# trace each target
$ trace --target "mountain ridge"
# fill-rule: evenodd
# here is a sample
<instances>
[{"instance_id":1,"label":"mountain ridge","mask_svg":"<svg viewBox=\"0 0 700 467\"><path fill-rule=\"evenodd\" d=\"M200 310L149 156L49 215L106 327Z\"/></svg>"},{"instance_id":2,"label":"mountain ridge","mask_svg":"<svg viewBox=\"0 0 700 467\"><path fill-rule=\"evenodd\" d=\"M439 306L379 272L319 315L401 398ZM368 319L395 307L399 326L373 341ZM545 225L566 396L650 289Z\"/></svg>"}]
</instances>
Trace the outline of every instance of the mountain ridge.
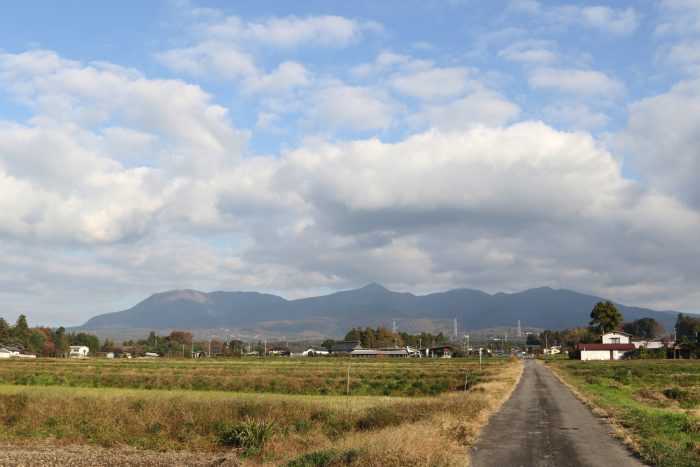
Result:
<instances>
[{"instance_id":1,"label":"mountain ridge","mask_svg":"<svg viewBox=\"0 0 700 467\"><path fill-rule=\"evenodd\" d=\"M102 331L103 335L110 330L151 329L158 331L178 329L226 329L241 333L259 330L267 335L306 335L310 333L331 337L342 337L351 327L390 326L396 321L399 328L410 332L431 331L436 329L421 329L420 326L440 326L451 332L451 321L457 318L461 328L474 330L498 327L514 327L519 319L524 328L555 329L588 325L590 312L595 303L606 299L569 290L540 287L512 293L499 292L492 294L474 289L462 288L422 295L392 291L377 283L372 283L360 288L339 291L326 295L289 300L276 295L247 291L226 291L203 292L192 289L175 290L155 293L129 309L95 316L71 330L82 331ZM673 311L659 311L615 303L627 322L647 316L654 318L668 329L672 329L677 313Z\"/></svg>"}]
</instances>

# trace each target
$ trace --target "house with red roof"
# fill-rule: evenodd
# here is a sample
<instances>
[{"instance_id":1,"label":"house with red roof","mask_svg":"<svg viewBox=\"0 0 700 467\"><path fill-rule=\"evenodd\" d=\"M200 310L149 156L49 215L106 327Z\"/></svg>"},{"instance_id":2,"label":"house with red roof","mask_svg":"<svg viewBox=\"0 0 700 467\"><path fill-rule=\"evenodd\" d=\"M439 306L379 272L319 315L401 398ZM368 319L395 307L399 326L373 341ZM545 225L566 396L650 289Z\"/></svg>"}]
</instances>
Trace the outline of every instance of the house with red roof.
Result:
<instances>
[{"instance_id":1,"label":"house with red roof","mask_svg":"<svg viewBox=\"0 0 700 467\"><path fill-rule=\"evenodd\" d=\"M602 343L582 343L578 345L581 356L581 360L620 360L629 352L635 350L635 345L629 342L631 335L620 331L615 331L602 335Z\"/></svg>"}]
</instances>

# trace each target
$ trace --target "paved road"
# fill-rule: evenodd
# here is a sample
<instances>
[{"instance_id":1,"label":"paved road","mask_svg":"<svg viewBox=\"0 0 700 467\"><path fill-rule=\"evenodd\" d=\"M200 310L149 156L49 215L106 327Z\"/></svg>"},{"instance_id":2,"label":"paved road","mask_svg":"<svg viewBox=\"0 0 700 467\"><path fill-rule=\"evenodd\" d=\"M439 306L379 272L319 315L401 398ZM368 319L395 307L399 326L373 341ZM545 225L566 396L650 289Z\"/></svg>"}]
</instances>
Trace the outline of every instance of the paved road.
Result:
<instances>
[{"instance_id":1,"label":"paved road","mask_svg":"<svg viewBox=\"0 0 700 467\"><path fill-rule=\"evenodd\" d=\"M587 467L606 466L623 467L644 465L632 456L620 442L611 436L610 429L603 420L593 414L591 410L580 402L544 365L526 359L522 378L509 400L504 404L500 412L494 415L471 451L472 466L477 467L503 466L542 467Z\"/></svg>"}]
</instances>

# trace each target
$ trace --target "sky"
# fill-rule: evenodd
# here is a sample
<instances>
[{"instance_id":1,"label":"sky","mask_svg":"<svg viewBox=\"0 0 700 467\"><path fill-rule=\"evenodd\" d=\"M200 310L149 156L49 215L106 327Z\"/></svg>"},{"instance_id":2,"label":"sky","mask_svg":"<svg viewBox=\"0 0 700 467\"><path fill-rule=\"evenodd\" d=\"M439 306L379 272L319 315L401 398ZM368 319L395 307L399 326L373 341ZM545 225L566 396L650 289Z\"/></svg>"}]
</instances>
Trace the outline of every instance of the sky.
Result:
<instances>
[{"instance_id":1,"label":"sky","mask_svg":"<svg viewBox=\"0 0 700 467\"><path fill-rule=\"evenodd\" d=\"M128 308L153 293L173 289L261 291L295 299L378 282L393 290L426 293L462 288L510 292L544 286L600 295L624 304L697 313L700 309L700 0L646 0L605 2L433 0L337 1L134 1L110 2L29 0L4 4L0 18L0 315L11 322L22 312L32 325L78 325L96 314Z\"/></svg>"}]
</instances>

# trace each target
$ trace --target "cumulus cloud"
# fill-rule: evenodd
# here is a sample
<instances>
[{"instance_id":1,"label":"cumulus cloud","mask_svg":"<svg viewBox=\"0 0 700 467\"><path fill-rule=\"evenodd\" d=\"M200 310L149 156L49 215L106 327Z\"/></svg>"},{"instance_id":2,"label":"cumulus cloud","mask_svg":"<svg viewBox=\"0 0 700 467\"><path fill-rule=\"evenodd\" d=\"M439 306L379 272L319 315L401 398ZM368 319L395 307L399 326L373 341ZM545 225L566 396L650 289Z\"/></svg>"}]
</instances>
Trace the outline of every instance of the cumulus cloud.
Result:
<instances>
[{"instance_id":1,"label":"cumulus cloud","mask_svg":"<svg viewBox=\"0 0 700 467\"><path fill-rule=\"evenodd\" d=\"M262 92L269 94L287 93L295 88L308 85L310 83L311 73L302 65L295 62L288 61L280 64L277 68L267 75L256 77L247 82L245 87L248 92Z\"/></svg>"},{"instance_id":2,"label":"cumulus cloud","mask_svg":"<svg viewBox=\"0 0 700 467\"><path fill-rule=\"evenodd\" d=\"M454 97L463 94L467 88L468 82L468 75L467 68L435 68L408 74L399 74L391 79L391 85L396 91L409 96L425 100Z\"/></svg>"},{"instance_id":3,"label":"cumulus cloud","mask_svg":"<svg viewBox=\"0 0 700 467\"><path fill-rule=\"evenodd\" d=\"M498 52L498 56L513 61L534 64L547 64L557 61L557 54L551 50L555 45L554 41L534 40L524 40L512 44Z\"/></svg>"},{"instance_id":4,"label":"cumulus cloud","mask_svg":"<svg viewBox=\"0 0 700 467\"><path fill-rule=\"evenodd\" d=\"M269 18L263 21L243 21L239 16L226 16L215 10L210 10L204 19L200 18L192 28L191 46L174 48L156 55L158 60L175 71L218 78L231 79L248 78L252 81L282 79L280 74L295 75L296 82L302 79L308 80L308 76L300 77L301 70L291 68L300 65L289 62L282 63L271 75L263 75L255 61L254 52L261 47L288 49L302 46L309 47L327 47L340 48L345 47L358 40L365 31L382 29L377 23L369 21L358 21L338 16L278 17Z\"/></svg>"},{"instance_id":5,"label":"cumulus cloud","mask_svg":"<svg viewBox=\"0 0 700 467\"><path fill-rule=\"evenodd\" d=\"M396 105L388 95L380 90L367 87L350 86L340 83L332 83L317 91L311 98L310 107L308 113L310 118L321 127L340 130L362 131L382 129L388 128L392 123Z\"/></svg>"},{"instance_id":6,"label":"cumulus cloud","mask_svg":"<svg viewBox=\"0 0 700 467\"><path fill-rule=\"evenodd\" d=\"M570 4L558 5L544 5L540 2L528 0L514 0L509 3L508 11L519 13L526 13L535 17L539 20L556 27L580 27L596 29L604 33L621 36L634 34L638 27L640 21L635 8L618 9L601 6L582 6Z\"/></svg>"},{"instance_id":7,"label":"cumulus cloud","mask_svg":"<svg viewBox=\"0 0 700 467\"><path fill-rule=\"evenodd\" d=\"M301 17L294 16L269 18L263 21L244 22L241 18L234 16L222 17L208 23L196 25L197 34L206 38L233 42L248 41L258 44L285 48L303 45L343 47L357 40L365 30L377 30L382 28L375 22L361 22L339 16L329 15Z\"/></svg>"},{"instance_id":8,"label":"cumulus cloud","mask_svg":"<svg viewBox=\"0 0 700 467\"><path fill-rule=\"evenodd\" d=\"M637 29L639 22L636 12L633 8L629 8L622 10L616 10L611 8L600 6L590 6L582 8L580 13L584 23L603 31L619 35L628 35L632 33Z\"/></svg>"},{"instance_id":9,"label":"cumulus cloud","mask_svg":"<svg viewBox=\"0 0 700 467\"><path fill-rule=\"evenodd\" d=\"M622 82L599 71L591 70L563 69L543 67L535 70L530 77L528 81L529 85L534 88L540 88L551 89L562 92L582 96L591 96L614 97L619 95L625 91L625 87Z\"/></svg>"},{"instance_id":10,"label":"cumulus cloud","mask_svg":"<svg viewBox=\"0 0 700 467\"><path fill-rule=\"evenodd\" d=\"M700 171L700 161L697 150L700 145L700 79L675 84L668 92L642 99L631 104L628 126L612 138L615 147L627 154L635 168L657 189L680 198L696 209L700 209L700 186L697 182L697 175Z\"/></svg>"},{"instance_id":11,"label":"cumulus cloud","mask_svg":"<svg viewBox=\"0 0 700 467\"><path fill-rule=\"evenodd\" d=\"M412 119L414 123L427 125L444 130L459 130L477 124L493 126L500 126L512 120L519 115L520 111L519 107L494 91L485 89L473 93L464 98L458 99L443 105L427 105L417 114Z\"/></svg>"},{"instance_id":12,"label":"cumulus cloud","mask_svg":"<svg viewBox=\"0 0 700 467\"><path fill-rule=\"evenodd\" d=\"M177 81L150 80L135 72L96 64L89 65L63 60L52 52L34 51L24 54L0 54L0 76L14 98L34 109L35 115L26 123L0 122L0 176L3 180L3 202L7 215L0 228L8 235L47 240L86 243L117 242L145 234L158 216L171 190L176 186L174 178L213 172L238 157L247 140L247 135L232 128L225 109L210 103L210 97L198 87Z\"/></svg>"}]
</instances>

